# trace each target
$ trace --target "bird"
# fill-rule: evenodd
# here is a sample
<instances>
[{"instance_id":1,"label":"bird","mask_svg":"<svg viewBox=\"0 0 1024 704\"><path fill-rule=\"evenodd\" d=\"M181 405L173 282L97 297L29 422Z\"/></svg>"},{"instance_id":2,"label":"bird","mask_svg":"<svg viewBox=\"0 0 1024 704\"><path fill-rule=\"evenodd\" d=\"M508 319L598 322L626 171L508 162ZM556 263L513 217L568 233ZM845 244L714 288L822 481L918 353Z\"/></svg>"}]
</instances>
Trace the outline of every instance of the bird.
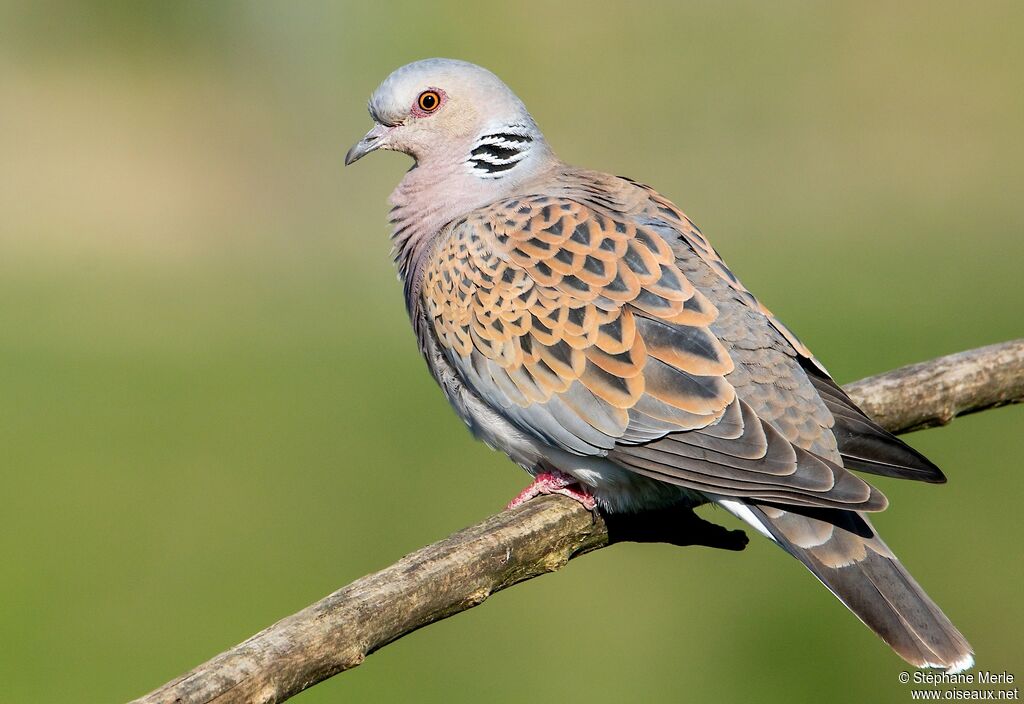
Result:
<instances>
[{"instance_id":1,"label":"bird","mask_svg":"<svg viewBox=\"0 0 1024 704\"><path fill-rule=\"evenodd\" d=\"M833 379L803 343L738 280L702 232L676 205L651 187L631 179L569 165L557 157L523 102L491 71L463 60L434 58L396 68L374 91L367 106L374 126L345 154L346 167L374 151L401 151L415 162L390 195L393 254L418 346L444 396L475 436L532 474L533 482L509 506L517 506L537 495L557 493L609 514L685 509L709 503L721 506L792 555L902 658L914 666L958 672L974 666L972 647L876 533L868 514L886 509L887 497L855 472L941 484L947 479L934 463L874 422Z\"/></svg>"}]
</instances>

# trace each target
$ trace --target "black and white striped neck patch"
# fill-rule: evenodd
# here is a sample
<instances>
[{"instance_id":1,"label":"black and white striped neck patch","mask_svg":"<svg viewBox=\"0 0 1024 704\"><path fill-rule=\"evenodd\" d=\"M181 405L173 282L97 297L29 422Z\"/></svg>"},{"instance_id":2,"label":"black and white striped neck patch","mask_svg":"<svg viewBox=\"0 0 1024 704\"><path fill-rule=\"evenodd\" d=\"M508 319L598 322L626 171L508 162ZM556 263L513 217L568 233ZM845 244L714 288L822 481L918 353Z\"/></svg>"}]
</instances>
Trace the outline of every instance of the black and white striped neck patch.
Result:
<instances>
[{"instance_id":1,"label":"black and white striped neck patch","mask_svg":"<svg viewBox=\"0 0 1024 704\"><path fill-rule=\"evenodd\" d=\"M481 136L476 142L467 161L471 171L476 175L483 178L499 178L514 167L528 154L534 139L526 134L500 131Z\"/></svg>"}]
</instances>

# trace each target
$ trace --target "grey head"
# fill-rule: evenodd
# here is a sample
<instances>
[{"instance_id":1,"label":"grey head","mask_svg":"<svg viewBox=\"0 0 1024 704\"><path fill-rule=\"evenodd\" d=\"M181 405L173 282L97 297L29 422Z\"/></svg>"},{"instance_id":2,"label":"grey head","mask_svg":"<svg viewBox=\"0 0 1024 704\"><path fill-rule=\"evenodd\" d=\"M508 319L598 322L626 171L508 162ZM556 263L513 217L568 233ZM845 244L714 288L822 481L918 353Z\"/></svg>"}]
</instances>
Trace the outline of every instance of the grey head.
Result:
<instances>
[{"instance_id":1,"label":"grey head","mask_svg":"<svg viewBox=\"0 0 1024 704\"><path fill-rule=\"evenodd\" d=\"M407 153L421 166L440 168L451 176L470 176L486 181L520 180L550 159L551 153L535 122L520 99L492 72L471 63L452 59L434 58L408 64L392 72L374 92L369 102L369 112L375 124L365 136L347 152L345 159L346 166L375 150L392 150Z\"/></svg>"}]
</instances>

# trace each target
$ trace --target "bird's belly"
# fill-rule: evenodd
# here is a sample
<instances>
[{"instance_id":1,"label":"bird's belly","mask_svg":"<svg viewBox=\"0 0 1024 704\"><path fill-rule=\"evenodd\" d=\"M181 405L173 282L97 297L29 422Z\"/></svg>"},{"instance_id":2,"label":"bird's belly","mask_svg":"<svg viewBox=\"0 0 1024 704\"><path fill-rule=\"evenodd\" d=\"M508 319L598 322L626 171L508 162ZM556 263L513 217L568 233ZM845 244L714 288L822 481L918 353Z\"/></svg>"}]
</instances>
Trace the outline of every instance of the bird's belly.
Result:
<instances>
[{"instance_id":1,"label":"bird's belly","mask_svg":"<svg viewBox=\"0 0 1024 704\"><path fill-rule=\"evenodd\" d=\"M534 437L522 432L489 406L464 384L456 371L446 359L431 339L427 339L423 351L431 372L454 410L465 423L473 435L493 449L503 451L515 462L533 473L543 458L542 444Z\"/></svg>"},{"instance_id":2,"label":"bird's belly","mask_svg":"<svg viewBox=\"0 0 1024 704\"><path fill-rule=\"evenodd\" d=\"M691 506L699 505L709 501L704 495L676 485L652 479L626 469L606 458L575 455L546 445L545 463L578 479L597 500L601 507L611 512L638 512L657 509L684 502Z\"/></svg>"}]
</instances>

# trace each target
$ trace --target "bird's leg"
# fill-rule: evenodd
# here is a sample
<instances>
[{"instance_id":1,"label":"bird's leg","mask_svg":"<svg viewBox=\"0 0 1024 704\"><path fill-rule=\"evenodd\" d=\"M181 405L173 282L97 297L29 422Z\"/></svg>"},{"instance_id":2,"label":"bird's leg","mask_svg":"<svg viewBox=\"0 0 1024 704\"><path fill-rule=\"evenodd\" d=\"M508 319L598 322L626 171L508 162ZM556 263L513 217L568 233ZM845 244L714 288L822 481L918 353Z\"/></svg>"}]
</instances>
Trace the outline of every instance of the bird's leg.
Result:
<instances>
[{"instance_id":1,"label":"bird's leg","mask_svg":"<svg viewBox=\"0 0 1024 704\"><path fill-rule=\"evenodd\" d=\"M587 509L593 511L596 507L596 499L573 477L556 469L547 469L535 475L534 481L507 505L506 509L512 509L539 495L546 494L560 494L576 500Z\"/></svg>"}]
</instances>

